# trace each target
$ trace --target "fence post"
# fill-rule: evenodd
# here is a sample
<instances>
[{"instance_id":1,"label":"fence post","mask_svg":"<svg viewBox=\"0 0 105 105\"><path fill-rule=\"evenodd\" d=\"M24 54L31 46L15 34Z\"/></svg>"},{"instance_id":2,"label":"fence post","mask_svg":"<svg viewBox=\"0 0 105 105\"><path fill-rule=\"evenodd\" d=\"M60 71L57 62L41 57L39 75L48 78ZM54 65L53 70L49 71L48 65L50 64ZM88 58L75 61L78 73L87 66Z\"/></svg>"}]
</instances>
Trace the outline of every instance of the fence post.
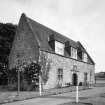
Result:
<instances>
[{"instance_id":1,"label":"fence post","mask_svg":"<svg viewBox=\"0 0 105 105\"><path fill-rule=\"evenodd\" d=\"M76 87L76 103L80 102L79 101L78 89L78 84Z\"/></svg>"}]
</instances>

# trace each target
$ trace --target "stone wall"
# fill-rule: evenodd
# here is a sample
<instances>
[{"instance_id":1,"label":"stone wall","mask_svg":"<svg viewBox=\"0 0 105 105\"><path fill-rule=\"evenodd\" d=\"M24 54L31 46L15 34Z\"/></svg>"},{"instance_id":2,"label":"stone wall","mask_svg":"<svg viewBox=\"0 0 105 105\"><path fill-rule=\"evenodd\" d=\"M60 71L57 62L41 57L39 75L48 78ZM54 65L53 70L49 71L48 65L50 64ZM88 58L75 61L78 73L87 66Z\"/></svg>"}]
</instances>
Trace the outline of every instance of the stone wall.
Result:
<instances>
[{"instance_id":1,"label":"stone wall","mask_svg":"<svg viewBox=\"0 0 105 105\"><path fill-rule=\"evenodd\" d=\"M78 61L73 59L67 58L64 57L59 55L46 52L42 52L48 57L48 60L49 58L51 62L50 66L51 65L49 73L49 78L47 82L43 87L45 89L54 88L58 85L57 74L57 70L60 68L64 69L63 70L63 77L62 86L65 86L66 84L67 83L71 83L72 85L72 76L73 72L72 74L73 66L76 65L77 67L78 72L79 70L78 75L78 82L84 82L84 73L87 72L87 82L95 83L94 82L94 65L92 65L82 62Z\"/></svg>"},{"instance_id":2,"label":"stone wall","mask_svg":"<svg viewBox=\"0 0 105 105\"><path fill-rule=\"evenodd\" d=\"M20 63L28 62L37 61L39 57L39 51L38 44L32 32L32 30L31 30L29 25L25 17L23 16L22 16L19 22L19 25L18 25L15 37L13 44L12 49L10 53L9 60L9 67L10 69L16 67L14 66L18 65L18 61L20 61Z\"/></svg>"}]
</instances>

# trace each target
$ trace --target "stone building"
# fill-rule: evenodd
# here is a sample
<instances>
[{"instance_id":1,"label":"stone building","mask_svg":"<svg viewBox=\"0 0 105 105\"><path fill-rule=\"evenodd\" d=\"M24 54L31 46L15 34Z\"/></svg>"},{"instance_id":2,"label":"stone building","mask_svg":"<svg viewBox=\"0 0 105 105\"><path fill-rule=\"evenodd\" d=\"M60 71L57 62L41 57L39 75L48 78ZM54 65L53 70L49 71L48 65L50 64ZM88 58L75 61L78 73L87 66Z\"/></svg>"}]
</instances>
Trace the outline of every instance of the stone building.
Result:
<instances>
[{"instance_id":1,"label":"stone building","mask_svg":"<svg viewBox=\"0 0 105 105\"><path fill-rule=\"evenodd\" d=\"M78 83L89 83L93 84L94 82L95 63L94 62L86 50L79 41L74 41L40 24L29 18L24 14L23 13L20 19L15 37L12 48L9 58L9 67L10 69L13 68L20 63L22 64L25 62L30 62L34 61L37 62L41 65L42 69L47 75L48 78L47 79L43 77L43 88L46 89L53 88L59 86L63 87L72 84L70 85L75 85L76 81L76 79L78 79Z\"/></svg>"}]
</instances>

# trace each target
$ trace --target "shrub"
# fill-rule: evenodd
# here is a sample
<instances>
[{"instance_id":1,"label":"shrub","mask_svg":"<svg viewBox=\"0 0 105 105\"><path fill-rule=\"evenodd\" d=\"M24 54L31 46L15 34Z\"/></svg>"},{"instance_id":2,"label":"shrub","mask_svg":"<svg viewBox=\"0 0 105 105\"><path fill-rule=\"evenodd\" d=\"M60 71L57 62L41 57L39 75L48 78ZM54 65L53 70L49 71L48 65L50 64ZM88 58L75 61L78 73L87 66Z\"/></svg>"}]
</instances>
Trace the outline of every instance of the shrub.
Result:
<instances>
[{"instance_id":1,"label":"shrub","mask_svg":"<svg viewBox=\"0 0 105 105\"><path fill-rule=\"evenodd\" d=\"M23 91L27 91L25 90L31 91L29 90L33 90L37 89L35 88L39 86L36 85L39 83L39 78L40 66L37 64L32 62L32 63L26 66L26 68L25 66L23 71L23 68L21 72L20 70L20 90ZM18 70L20 69L14 68L11 70L10 69L8 73L9 73L8 77L9 75L9 88L12 90L17 90L17 87L18 83L17 85L18 81Z\"/></svg>"}]
</instances>

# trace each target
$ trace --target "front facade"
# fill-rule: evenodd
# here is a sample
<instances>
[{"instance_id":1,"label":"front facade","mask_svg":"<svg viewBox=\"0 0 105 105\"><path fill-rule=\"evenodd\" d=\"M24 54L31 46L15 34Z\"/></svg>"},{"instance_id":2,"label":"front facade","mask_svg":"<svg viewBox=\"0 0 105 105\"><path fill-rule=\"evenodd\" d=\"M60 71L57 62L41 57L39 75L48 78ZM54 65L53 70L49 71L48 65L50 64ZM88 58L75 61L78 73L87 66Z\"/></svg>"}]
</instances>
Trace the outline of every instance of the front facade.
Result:
<instances>
[{"instance_id":1,"label":"front facade","mask_svg":"<svg viewBox=\"0 0 105 105\"><path fill-rule=\"evenodd\" d=\"M13 45L10 55L9 60L9 67L10 69L13 68L20 63L22 64L26 62L28 62L28 63L33 61L37 62L41 65L42 69L43 72L47 75L47 79L46 80L45 76L46 75L42 76L43 82L43 88L46 89L58 87L64 87L68 85L75 85L76 80L78 77L78 84L82 83L82 84L86 83L93 84L94 82L95 63L94 62L85 49L80 42L76 42L52 30L34 21L22 14L17 30L17 31Z\"/></svg>"}]
</instances>

